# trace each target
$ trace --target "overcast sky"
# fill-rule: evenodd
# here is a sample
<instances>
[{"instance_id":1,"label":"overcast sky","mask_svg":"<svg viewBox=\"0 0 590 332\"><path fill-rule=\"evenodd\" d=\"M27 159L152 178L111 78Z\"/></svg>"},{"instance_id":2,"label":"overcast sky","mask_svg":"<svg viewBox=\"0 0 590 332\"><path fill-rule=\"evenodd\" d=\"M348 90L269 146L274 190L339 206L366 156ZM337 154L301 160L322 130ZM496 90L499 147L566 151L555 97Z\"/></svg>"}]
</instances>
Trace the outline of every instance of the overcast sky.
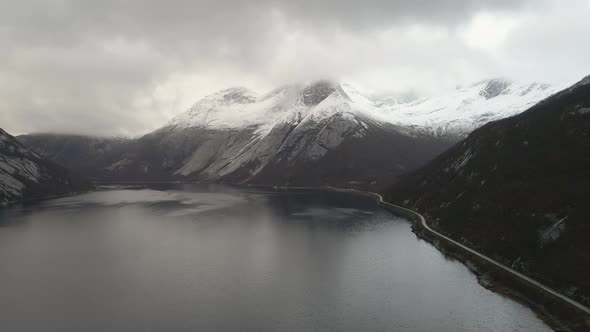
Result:
<instances>
[{"instance_id":1,"label":"overcast sky","mask_svg":"<svg viewBox=\"0 0 590 332\"><path fill-rule=\"evenodd\" d=\"M498 76L519 80L558 83L572 82L590 73L590 0L288 0L270 1L206 0L166 1L144 0L23 0L0 2L0 127L14 134L37 132L62 132L101 135L140 135L160 126L204 95L230 86L245 86L258 90L266 90L280 84L326 78L349 81L376 91L415 91L423 95L439 93L458 85Z\"/></svg>"}]
</instances>

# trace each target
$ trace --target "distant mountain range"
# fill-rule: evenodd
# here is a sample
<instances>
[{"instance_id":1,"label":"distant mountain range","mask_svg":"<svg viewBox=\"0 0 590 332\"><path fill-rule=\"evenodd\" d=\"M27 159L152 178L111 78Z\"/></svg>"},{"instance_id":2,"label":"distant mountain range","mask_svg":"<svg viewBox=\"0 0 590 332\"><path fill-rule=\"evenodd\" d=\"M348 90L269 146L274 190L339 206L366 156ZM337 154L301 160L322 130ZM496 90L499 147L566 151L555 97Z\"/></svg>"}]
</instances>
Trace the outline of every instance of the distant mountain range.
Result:
<instances>
[{"instance_id":1,"label":"distant mountain range","mask_svg":"<svg viewBox=\"0 0 590 332\"><path fill-rule=\"evenodd\" d=\"M557 87L539 83L521 84L495 79L483 81L444 96L426 99L406 100L394 96L378 97L360 92L351 85L322 81L306 85L284 86L265 94L258 94L244 88L227 89L206 97L159 129L138 139L128 140L67 135L25 135L18 139L38 153L95 179L106 181L187 180L278 185L354 185L366 188L381 188L401 174L421 166L478 127L488 122L517 114L557 91Z\"/></svg>"},{"instance_id":2,"label":"distant mountain range","mask_svg":"<svg viewBox=\"0 0 590 332\"><path fill-rule=\"evenodd\" d=\"M57 196L88 190L92 188L91 184L80 177L72 174L64 168L49 161L26 148L12 136L0 128L0 207L15 202Z\"/></svg>"},{"instance_id":3,"label":"distant mountain range","mask_svg":"<svg viewBox=\"0 0 590 332\"><path fill-rule=\"evenodd\" d=\"M387 199L420 211L429 219L431 225L439 231L508 265L590 306L590 209L588 205L590 197L590 76L577 84L539 103L522 114L485 125L422 168L400 179L388 190Z\"/></svg>"}]
</instances>

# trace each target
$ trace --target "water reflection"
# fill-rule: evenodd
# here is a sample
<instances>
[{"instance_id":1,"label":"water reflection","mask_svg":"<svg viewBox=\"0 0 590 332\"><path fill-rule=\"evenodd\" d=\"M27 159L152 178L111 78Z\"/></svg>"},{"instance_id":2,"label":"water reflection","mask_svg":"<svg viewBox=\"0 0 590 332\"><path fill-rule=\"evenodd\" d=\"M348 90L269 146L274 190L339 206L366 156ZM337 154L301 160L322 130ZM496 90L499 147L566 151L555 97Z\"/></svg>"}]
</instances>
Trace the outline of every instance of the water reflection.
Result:
<instances>
[{"instance_id":1,"label":"water reflection","mask_svg":"<svg viewBox=\"0 0 590 332\"><path fill-rule=\"evenodd\" d=\"M370 199L342 194L310 193L276 193L219 186L178 185L109 189L88 194L0 210L0 289L0 325L7 331L115 331L276 330L507 331L549 330L528 309L482 288L464 266L447 260L427 243L417 240L407 223L379 209Z\"/></svg>"}]
</instances>

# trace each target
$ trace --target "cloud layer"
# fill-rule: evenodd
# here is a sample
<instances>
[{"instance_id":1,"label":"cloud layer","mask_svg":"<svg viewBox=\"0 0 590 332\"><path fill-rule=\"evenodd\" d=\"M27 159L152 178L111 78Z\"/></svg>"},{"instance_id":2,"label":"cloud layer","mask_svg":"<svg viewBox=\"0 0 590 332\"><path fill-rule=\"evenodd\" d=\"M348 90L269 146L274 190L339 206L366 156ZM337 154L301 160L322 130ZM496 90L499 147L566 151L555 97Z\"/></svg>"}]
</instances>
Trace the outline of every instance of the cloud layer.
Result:
<instances>
[{"instance_id":1,"label":"cloud layer","mask_svg":"<svg viewBox=\"0 0 590 332\"><path fill-rule=\"evenodd\" d=\"M585 42L590 31L590 0L572 0L565 4L556 0L483 1L453 0L427 1L372 0L364 1L309 0L297 1L231 1L227 0L175 1L86 1L82 0L0 2L0 127L17 134L32 132L70 132L101 135L138 135L156 128L203 95L228 86L243 85L263 89L288 82L327 78L350 80L376 90L414 90L427 94L491 76L505 76L516 79L561 82L571 81L590 73L590 45Z\"/></svg>"}]
</instances>

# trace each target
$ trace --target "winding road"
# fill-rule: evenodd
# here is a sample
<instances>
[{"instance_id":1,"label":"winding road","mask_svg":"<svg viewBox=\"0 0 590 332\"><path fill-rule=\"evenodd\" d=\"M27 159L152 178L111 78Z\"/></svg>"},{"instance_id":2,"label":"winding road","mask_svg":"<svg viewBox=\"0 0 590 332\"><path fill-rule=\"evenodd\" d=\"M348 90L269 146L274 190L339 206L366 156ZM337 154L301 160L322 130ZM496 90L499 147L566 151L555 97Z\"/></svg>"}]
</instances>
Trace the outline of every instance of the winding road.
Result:
<instances>
[{"instance_id":1,"label":"winding road","mask_svg":"<svg viewBox=\"0 0 590 332\"><path fill-rule=\"evenodd\" d=\"M427 223L425 218L420 213L385 201L381 195L377 193L352 189L339 188L328 186L327 188L333 191L354 193L373 197L377 200L379 204L397 210L401 210L417 217L423 227L432 234L441 239L451 243L472 254L494 265L540 289L566 302L584 312L590 315L590 308L531 278L511 268L460 243L438 232L430 227ZM303 187L289 187L284 189L307 190L317 190L321 188Z\"/></svg>"},{"instance_id":2,"label":"winding road","mask_svg":"<svg viewBox=\"0 0 590 332\"><path fill-rule=\"evenodd\" d=\"M484 255L450 238L432 229L426 222L425 218L420 214L414 211L384 201L382 196L375 193L370 193L377 196L380 204L393 207L397 209L401 209L418 216L422 225L426 230L440 238L441 238L490 263L541 289L583 311L588 314L590 314L590 308L550 288L531 278Z\"/></svg>"}]
</instances>

